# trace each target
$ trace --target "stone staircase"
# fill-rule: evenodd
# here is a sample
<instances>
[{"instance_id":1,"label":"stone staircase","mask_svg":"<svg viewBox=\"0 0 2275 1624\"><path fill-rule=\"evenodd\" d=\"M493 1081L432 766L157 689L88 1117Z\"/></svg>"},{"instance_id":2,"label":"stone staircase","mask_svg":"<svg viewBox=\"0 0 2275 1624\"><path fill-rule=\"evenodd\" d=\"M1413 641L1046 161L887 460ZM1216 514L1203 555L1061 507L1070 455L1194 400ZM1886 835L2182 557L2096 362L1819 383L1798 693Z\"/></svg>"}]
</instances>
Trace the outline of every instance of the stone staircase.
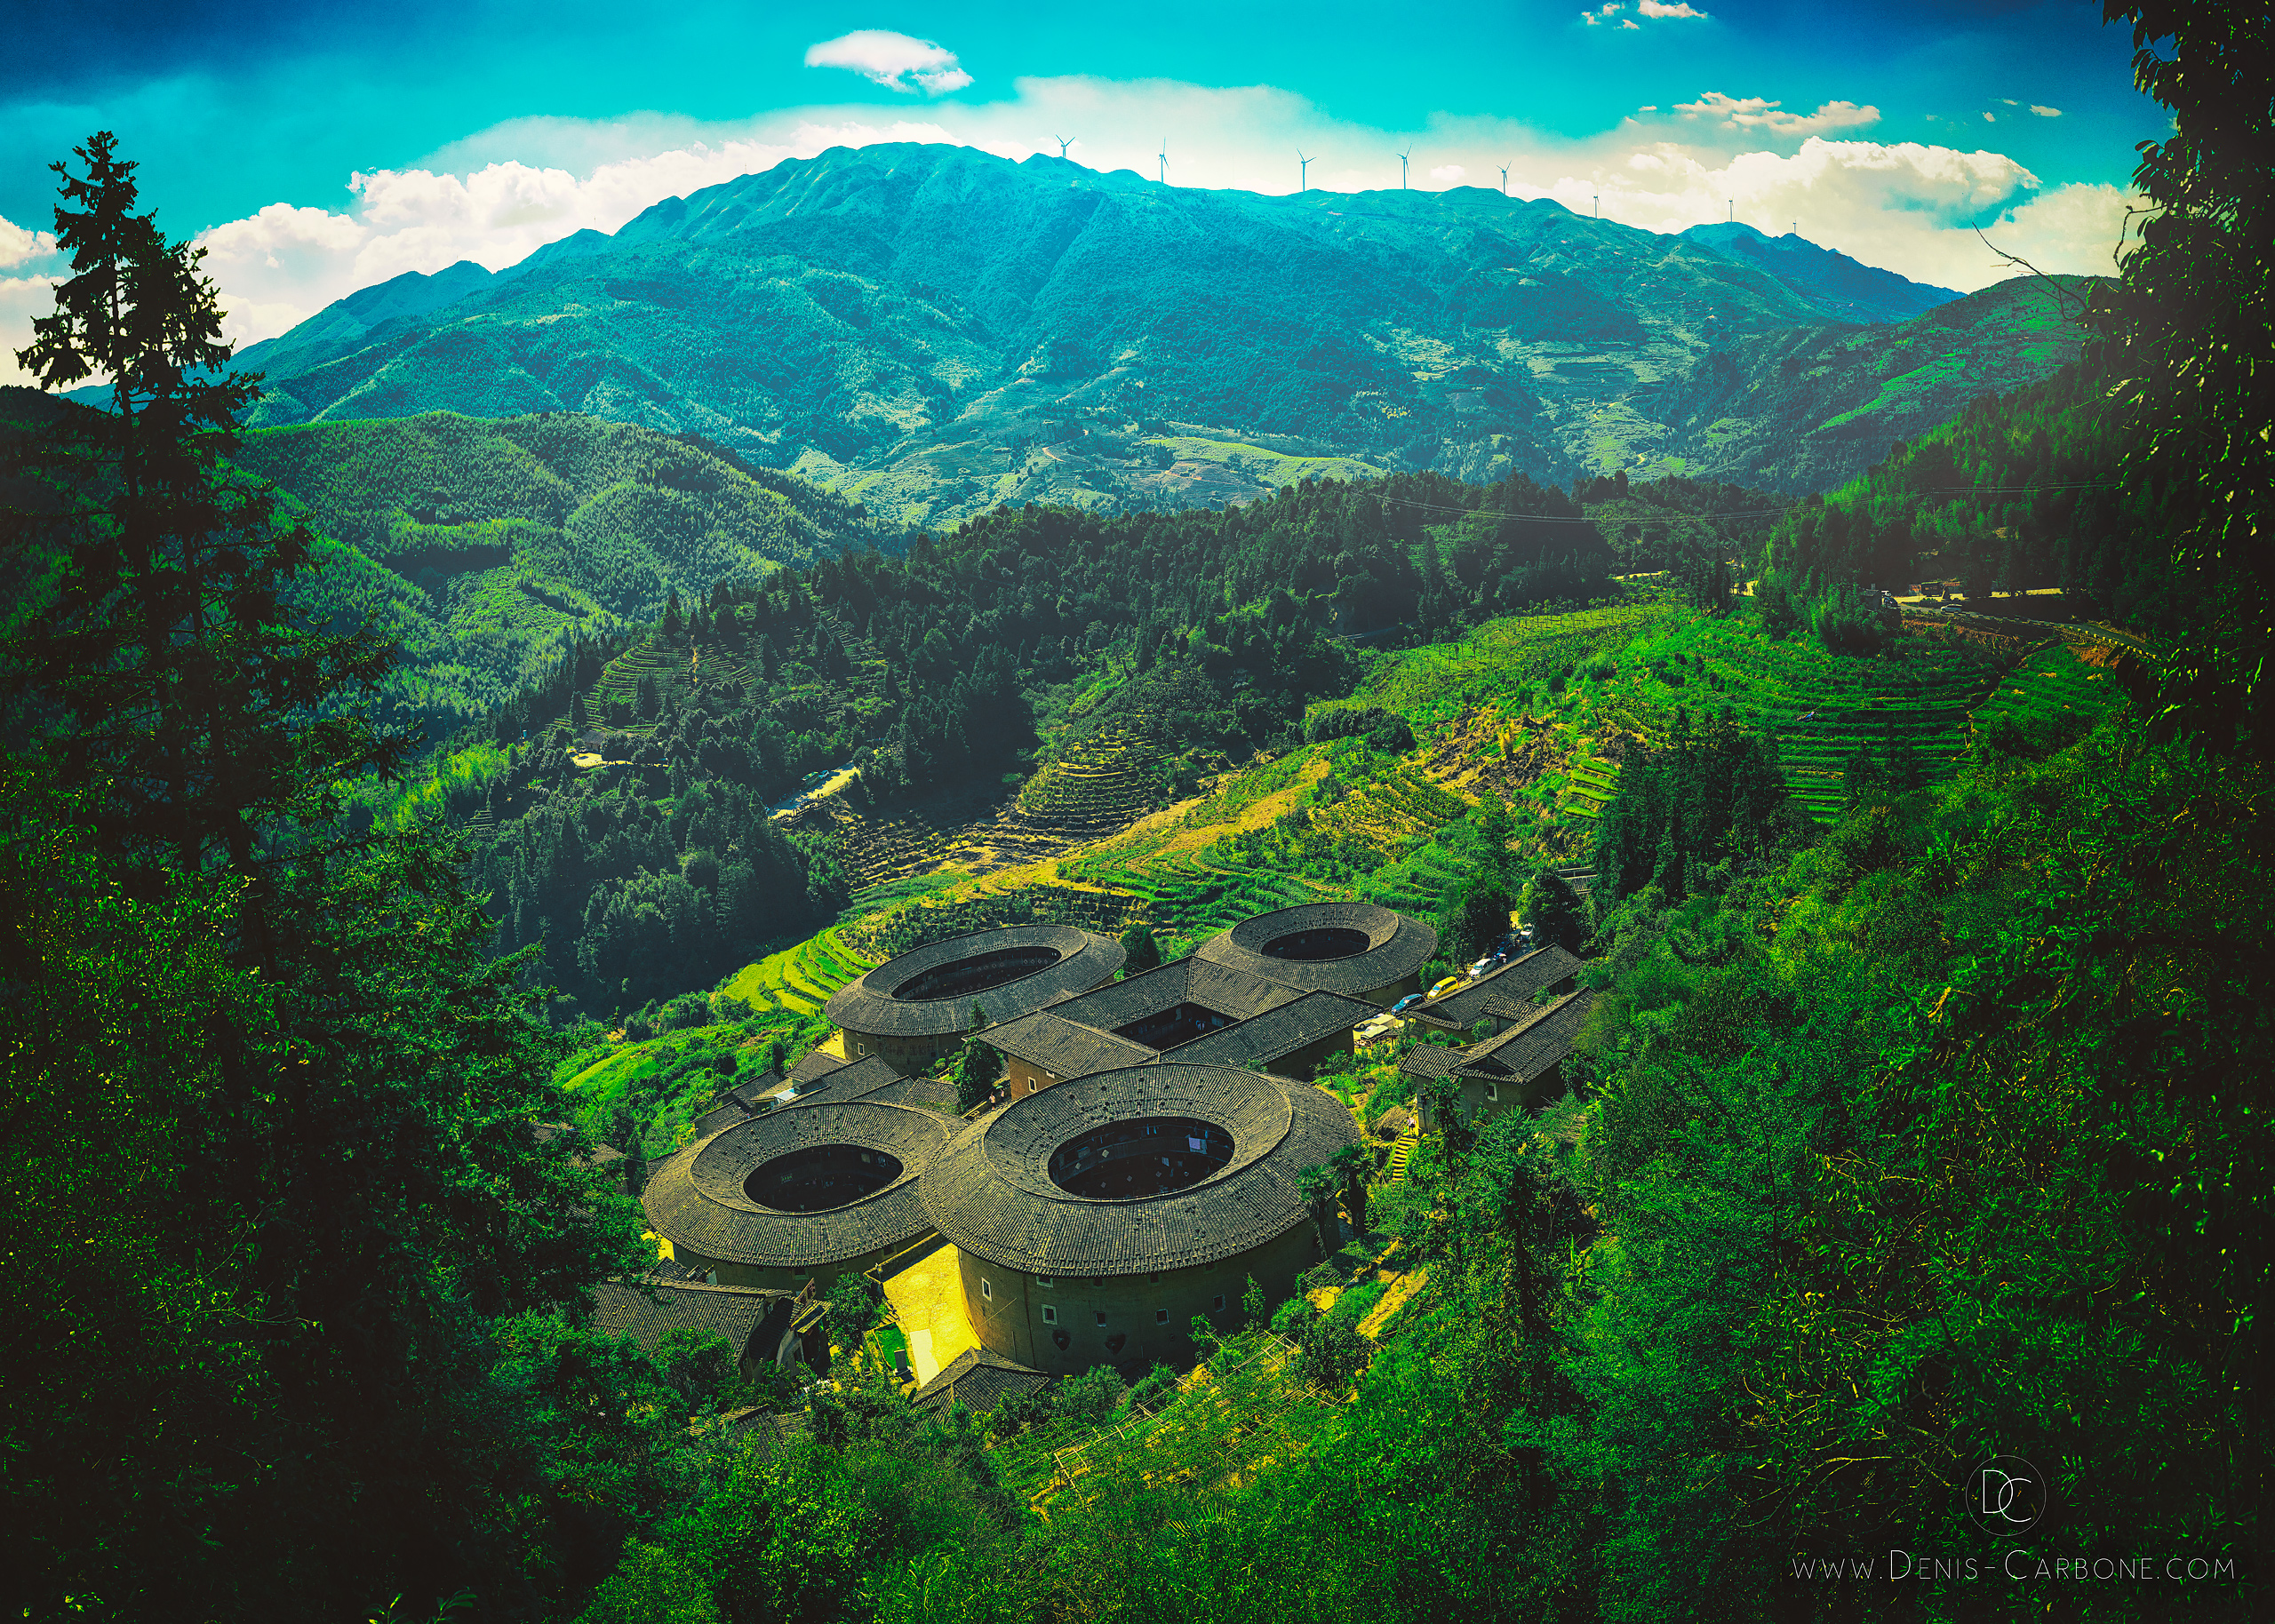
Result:
<instances>
[{"instance_id":1,"label":"stone staircase","mask_svg":"<svg viewBox=\"0 0 2275 1624\"><path fill-rule=\"evenodd\" d=\"M1393 1183L1405 1181L1408 1164L1420 1137L1417 1125L1410 1119L1393 1146L1387 1163Z\"/></svg>"}]
</instances>

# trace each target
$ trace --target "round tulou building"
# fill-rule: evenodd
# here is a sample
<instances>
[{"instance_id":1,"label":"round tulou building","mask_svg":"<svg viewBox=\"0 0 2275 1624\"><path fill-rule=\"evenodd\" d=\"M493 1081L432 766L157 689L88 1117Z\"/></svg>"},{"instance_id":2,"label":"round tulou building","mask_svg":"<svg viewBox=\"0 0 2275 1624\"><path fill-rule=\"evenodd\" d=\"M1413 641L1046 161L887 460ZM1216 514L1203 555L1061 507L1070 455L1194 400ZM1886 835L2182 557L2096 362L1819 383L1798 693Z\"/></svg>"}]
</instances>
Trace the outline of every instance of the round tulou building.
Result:
<instances>
[{"instance_id":1,"label":"round tulou building","mask_svg":"<svg viewBox=\"0 0 2275 1624\"><path fill-rule=\"evenodd\" d=\"M1117 941L1065 925L1041 924L966 934L896 957L840 989L826 1003L827 1019L843 1030L847 1058L880 1057L898 1070L914 1071L958 1047L969 1030L971 1006L978 1002L992 1023L1001 1023L1033 1013L1058 999L1091 991L1114 980L1126 957Z\"/></svg>"},{"instance_id":2,"label":"round tulou building","mask_svg":"<svg viewBox=\"0 0 2275 1624\"><path fill-rule=\"evenodd\" d=\"M967 1317L986 1351L1050 1374L1076 1373L1101 1363L1143 1369L1158 1359L1182 1365L1195 1357L1189 1326L1197 1314L1226 1332L1234 1326L1249 1276L1273 1298L1284 1296L1321 1252L1298 1175L1356 1139L1349 1114L1330 1095L1299 1082L1228 1066L1161 1063L1096 1072L1018 1099L958 1133L927 1165L919 1184L929 1220L956 1249Z\"/></svg>"},{"instance_id":3,"label":"round tulou building","mask_svg":"<svg viewBox=\"0 0 2275 1624\"><path fill-rule=\"evenodd\" d=\"M1437 934L1427 925L1385 907L1363 903L1320 903L1254 915L1201 945L1194 957L1219 967L1304 991L1329 991L1382 1006L1419 987L1419 972L1438 948Z\"/></svg>"},{"instance_id":4,"label":"round tulou building","mask_svg":"<svg viewBox=\"0 0 2275 1624\"><path fill-rule=\"evenodd\" d=\"M668 1244L673 1259L714 1284L791 1290L871 1266L930 1232L918 1180L960 1123L919 1107L856 1099L780 1108L739 1122L684 1148L651 1171L641 1198L650 1228Z\"/></svg>"}]
</instances>

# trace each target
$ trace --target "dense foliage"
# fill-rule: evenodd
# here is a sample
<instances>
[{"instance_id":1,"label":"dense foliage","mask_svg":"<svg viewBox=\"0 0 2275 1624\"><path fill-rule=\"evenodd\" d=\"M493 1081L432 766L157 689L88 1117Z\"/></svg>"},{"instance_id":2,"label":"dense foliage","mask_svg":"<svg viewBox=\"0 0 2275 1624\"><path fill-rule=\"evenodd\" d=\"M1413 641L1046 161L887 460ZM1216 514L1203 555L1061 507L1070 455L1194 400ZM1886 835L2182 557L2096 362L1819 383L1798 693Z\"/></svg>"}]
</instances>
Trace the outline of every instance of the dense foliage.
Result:
<instances>
[{"instance_id":1,"label":"dense foliage","mask_svg":"<svg viewBox=\"0 0 2275 1624\"><path fill-rule=\"evenodd\" d=\"M341 777L392 769L399 749L365 711L387 652L369 635L315 627L286 609L309 538L275 522L273 496L225 466L245 385L204 376L225 354L211 284L136 205L132 169L105 134L81 149L56 224L75 270L23 359L55 384L100 370L113 381L111 413L60 415L28 449L48 497L8 510L11 578L27 584L0 649L14 759L0 785L0 975L20 1026L10 1048L4 1559L5 1605L26 1617L360 1617L401 1587L435 1596L475 1582L500 1614L527 1611L579 1540L572 1498L551 1494L525 1444L530 1408L486 1329L499 1314L582 1310L584 1288L638 1254L634 1214L580 1159L578 1135L536 1133L560 1106L546 1080L554 1039L464 883L460 851L429 824L349 839L333 815Z\"/></svg>"}]
</instances>

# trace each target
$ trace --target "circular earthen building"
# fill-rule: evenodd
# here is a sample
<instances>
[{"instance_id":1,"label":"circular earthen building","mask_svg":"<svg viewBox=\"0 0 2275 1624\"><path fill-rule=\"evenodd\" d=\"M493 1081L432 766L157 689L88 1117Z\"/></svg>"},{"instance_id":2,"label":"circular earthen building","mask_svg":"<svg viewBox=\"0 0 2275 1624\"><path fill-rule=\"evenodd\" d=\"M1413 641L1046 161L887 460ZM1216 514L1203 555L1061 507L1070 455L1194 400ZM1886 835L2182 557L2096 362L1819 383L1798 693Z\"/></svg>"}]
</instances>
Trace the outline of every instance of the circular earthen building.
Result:
<instances>
[{"instance_id":1,"label":"circular earthen building","mask_svg":"<svg viewBox=\"0 0 2275 1624\"><path fill-rule=\"evenodd\" d=\"M1324 1091L1285 1079L1219 1065L1157 1063L1099 1071L1018 1099L962 1130L929 1164L919 1184L930 1222L957 1248L966 1313L984 1349L1048 1373L1074 1373L1102 1363L1142 1370L1159 1359L1183 1366L1194 1358L1190 1324L1197 1314L1224 1331L1233 1328L1249 1276L1276 1300L1321 1254L1299 1174L1356 1140L1349 1113Z\"/></svg>"},{"instance_id":2,"label":"circular earthen building","mask_svg":"<svg viewBox=\"0 0 2275 1624\"><path fill-rule=\"evenodd\" d=\"M1044 924L971 932L904 954L874 968L838 991L827 1002L826 1017L843 1031L848 1060L876 1055L905 1072L918 1071L960 1046L969 1029L971 1006L978 1002L991 1023L1000 1024L1110 983L1124 964L1125 953L1116 941L1068 926Z\"/></svg>"},{"instance_id":3,"label":"circular earthen building","mask_svg":"<svg viewBox=\"0 0 2275 1624\"><path fill-rule=\"evenodd\" d=\"M1431 926L1384 907L1364 903L1322 903L1305 904L1253 916L1203 943L1194 956L1215 965L1305 991L1329 991L1383 1006L1419 987L1419 972L1437 950L1438 937Z\"/></svg>"},{"instance_id":4,"label":"circular earthen building","mask_svg":"<svg viewBox=\"0 0 2275 1624\"><path fill-rule=\"evenodd\" d=\"M928 1234L932 1226L920 1192L919 1178L960 1125L955 1119L915 1106L851 1100L784 1107L741 1121L681 1150L651 1172L641 1199L651 1230L667 1242L673 1259L716 1284L786 1290L863 1270Z\"/></svg>"}]
</instances>

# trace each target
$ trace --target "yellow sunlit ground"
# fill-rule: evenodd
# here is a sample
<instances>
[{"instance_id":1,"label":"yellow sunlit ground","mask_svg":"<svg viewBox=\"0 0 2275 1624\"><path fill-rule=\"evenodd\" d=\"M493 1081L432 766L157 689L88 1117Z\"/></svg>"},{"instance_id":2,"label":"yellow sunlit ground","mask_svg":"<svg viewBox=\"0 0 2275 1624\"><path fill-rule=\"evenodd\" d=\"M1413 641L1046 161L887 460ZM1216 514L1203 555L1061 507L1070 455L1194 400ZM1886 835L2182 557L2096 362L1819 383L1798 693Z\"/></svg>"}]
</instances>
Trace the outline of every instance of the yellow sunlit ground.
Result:
<instances>
[{"instance_id":1,"label":"yellow sunlit ground","mask_svg":"<svg viewBox=\"0 0 2275 1624\"><path fill-rule=\"evenodd\" d=\"M885 1281L884 1290L909 1345L910 1363L920 1385L978 1342L964 1310L955 1247L945 1244L928 1256Z\"/></svg>"}]
</instances>

